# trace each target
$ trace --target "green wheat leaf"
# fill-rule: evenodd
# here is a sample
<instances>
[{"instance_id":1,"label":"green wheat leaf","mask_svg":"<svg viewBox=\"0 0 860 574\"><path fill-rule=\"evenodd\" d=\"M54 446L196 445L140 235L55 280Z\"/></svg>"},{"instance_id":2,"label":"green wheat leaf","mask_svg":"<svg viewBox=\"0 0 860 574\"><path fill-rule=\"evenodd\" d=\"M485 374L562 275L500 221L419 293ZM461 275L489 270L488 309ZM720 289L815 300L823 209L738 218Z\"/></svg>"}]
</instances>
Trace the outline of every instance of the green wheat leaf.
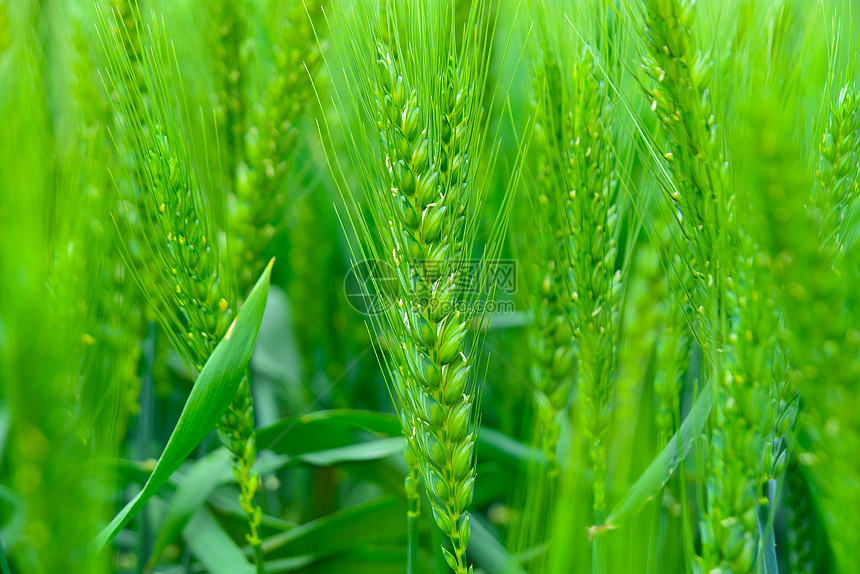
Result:
<instances>
[{"instance_id":1,"label":"green wheat leaf","mask_svg":"<svg viewBox=\"0 0 860 574\"><path fill-rule=\"evenodd\" d=\"M757 572L760 574L779 574L778 563L776 553L776 545L774 537L774 529L773 520L768 517L768 506L763 506L757 513L756 519L761 545L760 561L757 566Z\"/></svg>"},{"instance_id":2,"label":"green wheat leaf","mask_svg":"<svg viewBox=\"0 0 860 574\"><path fill-rule=\"evenodd\" d=\"M667 483L680 461L687 456L696 439L700 435L711 412L712 400L710 388L706 386L682 424L681 428L671 439L661 452L651 463L639 479L627 492L608 516L603 526L592 528L592 534L599 530L615 529L622 526L639 512L644 505Z\"/></svg>"},{"instance_id":3,"label":"green wheat leaf","mask_svg":"<svg viewBox=\"0 0 860 574\"><path fill-rule=\"evenodd\" d=\"M200 560L207 570L215 574L253 574L254 568L248 561L240 548L235 542L224 530L209 510L205 508L200 508L184 530L184 537L193 555Z\"/></svg>"},{"instance_id":4,"label":"green wheat leaf","mask_svg":"<svg viewBox=\"0 0 860 574\"><path fill-rule=\"evenodd\" d=\"M345 462L374 461L403 453L405 437L392 437L372 441L353 444L344 447L303 454L300 458L303 462L315 466L333 466Z\"/></svg>"},{"instance_id":5,"label":"green wheat leaf","mask_svg":"<svg viewBox=\"0 0 860 574\"><path fill-rule=\"evenodd\" d=\"M218 449L195 463L192 469L181 483L171 500L149 561L150 567L157 562L165 548L179 537L186 526L204 504L211 493L223 481L224 473L230 471L230 459L229 452L225 449Z\"/></svg>"},{"instance_id":6,"label":"green wheat leaf","mask_svg":"<svg viewBox=\"0 0 860 574\"><path fill-rule=\"evenodd\" d=\"M214 427L232 401L246 370L261 322L268 292L272 263L270 261L224 339L217 346L198 377L171 436L152 474L141 492L104 528L95 541L96 549L100 550L119 533L130 520L144 507L147 502L167 481L191 452Z\"/></svg>"}]
</instances>

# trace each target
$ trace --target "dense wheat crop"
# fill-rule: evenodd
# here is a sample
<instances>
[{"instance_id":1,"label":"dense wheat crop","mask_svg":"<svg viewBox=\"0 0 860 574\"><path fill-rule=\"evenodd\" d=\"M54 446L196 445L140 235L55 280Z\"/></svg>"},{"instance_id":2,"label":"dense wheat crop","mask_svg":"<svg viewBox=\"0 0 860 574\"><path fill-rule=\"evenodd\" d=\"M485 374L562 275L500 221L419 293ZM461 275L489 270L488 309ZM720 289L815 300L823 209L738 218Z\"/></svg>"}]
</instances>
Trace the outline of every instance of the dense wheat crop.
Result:
<instances>
[{"instance_id":1,"label":"dense wheat crop","mask_svg":"<svg viewBox=\"0 0 860 574\"><path fill-rule=\"evenodd\" d=\"M845 0L0 0L0 574L207 573L854 574L860 552L860 177L859 4Z\"/></svg>"}]
</instances>

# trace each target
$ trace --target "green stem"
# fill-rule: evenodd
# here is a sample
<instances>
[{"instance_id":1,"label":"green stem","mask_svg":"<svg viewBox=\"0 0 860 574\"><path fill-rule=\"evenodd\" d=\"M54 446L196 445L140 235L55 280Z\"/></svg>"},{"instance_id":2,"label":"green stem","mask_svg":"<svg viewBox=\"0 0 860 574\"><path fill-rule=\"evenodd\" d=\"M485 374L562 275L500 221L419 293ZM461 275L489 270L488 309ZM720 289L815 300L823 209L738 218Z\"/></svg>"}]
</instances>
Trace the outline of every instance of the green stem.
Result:
<instances>
[{"instance_id":1,"label":"green stem","mask_svg":"<svg viewBox=\"0 0 860 574\"><path fill-rule=\"evenodd\" d=\"M256 569L256 574L265 574L265 566L262 546L260 541L258 537L256 544L253 544L252 546L254 553L254 557Z\"/></svg>"},{"instance_id":2,"label":"green stem","mask_svg":"<svg viewBox=\"0 0 860 574\"><path fill-rule=\"evenodd\" d=\"M595 536L592 545L592 555L591 572L594 574L600 574L602 571L602 563L603 565L602 555L604 549L599 536ZM603 524L605 511L595 509L595 524L599 526Z\"/></svg>"},{"instance_id":3,"label":"green stem","mask_svg":"<svg viewBox=\"0 0 860 574\"><path fill-rule=\"evenodd\" d=\"M452 546L454 550L457 563L456 574L468 574L469 571L465 554L466 552L466 546L459 534L457 534L451 537Z\"/></svg>"},{"instance_id":4,"label":"green stem","mask_svg":"<svg viewBox=\"0 0 860 574\"><path fill-rule=\"evenodd\" d=\"M253 401L250 389L250 374L246 372L231 406L221 421L220 435L222 441L234 455L234 472L239 489L239 502L246 515L248 527L246 539L253 551L257 574L265 574L264 560L261 540L259 534L262 512L255 502L255 498L259 483L259 476L253 469L257 454L255 436Z\"/></svg>"}]
</instances>

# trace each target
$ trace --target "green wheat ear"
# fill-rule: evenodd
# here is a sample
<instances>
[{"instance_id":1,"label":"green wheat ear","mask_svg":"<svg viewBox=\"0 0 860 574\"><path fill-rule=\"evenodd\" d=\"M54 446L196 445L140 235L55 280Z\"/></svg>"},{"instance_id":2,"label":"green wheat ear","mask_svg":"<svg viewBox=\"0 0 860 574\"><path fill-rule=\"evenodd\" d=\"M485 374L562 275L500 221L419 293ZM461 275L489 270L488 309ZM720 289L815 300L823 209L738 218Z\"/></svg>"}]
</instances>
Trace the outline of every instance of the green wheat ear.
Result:
<instances>
[{"instance_id":1,"label":"green wheat ear","mask_svg":"<svg viewBox=\"0 0 860 574\"><path fill-rule=\"evenodd\" d=\"M119 119L116 136L119 150L128 152L130 187L139 186L136 191L141 218L135 218L128 212L117 222L120 229L142 225L145 232L128 235L133 238L123 247L126 258L158 319L191 372L199 373L221 340L225 338L236 315L237 302L236 289L213 212L212 199L219 194L204 191L205 179L197 165L188 132L189 121L184 102L173 85L180 83L176 55L159 21L153 14L153 23L142 30L141 17L135 6L134 15L141 53L141 68L132 60L121 39L130 29L126 26L114 26L102 15L102 42L107 61L106 83ZM253 404L247 375L240 382L234 399L219 426L221 440L234 455L234 468L240 491L240 505L247 515L249 538L259 572L264 567L259 533L261 512L254 502L259 478L251 469L256 457ZM120 38L111 31L119 29Z\"/></svg>"},{"instance_id":2,"label":"green wheat ear","mask_svg":"<svg viewBox=\"0 0 860 574\"><path fill-rule=\"evenodd\" d=\"M228 78L217 78L230 87L229 99L242 103L242 126L241 150L226 160L233 175L231 192L228 197L228 223L232 238L231 254L241 292L248 290L260 272L261 263L272 248L273 239L286 230L286 213L296 195L293 189L302 170L308 168L298 156L305 150L295 149L303 143L299 128L313 101L312 79L318 71L325 42L315 42L315 29L322 25L323 3L307 9L302 2L292 2L286 10L272 6L261 26L270 42L264 43L252 35L253 30L242 30L247 37L241 50L259 54L255 61L239 60L243 67L238 75L255 75L263 79L256 82L248 81L234 87ZM228 50L222 39L218 52ZM264 53L272 62L262 61Z\"/></svg>"},{"instance_id":3,"label":"green wheat ear","mask_svg":"<svg viewBox=\"0 0 860 574\"><path fill-rule=\"evenodd\" d=\"M487 34L488 8L483 2L473 3L466 22L455 22L447 4L411 1L401 6L388 4L381 26L377 18L381 7L368 3L358 8L353 18L336 2L338 19L350 21L348 26L335 26L335 44L349 64L344 71L345 93L335 92L334 103L343 124L355 117L345 148L353 161L363 196L350 188L336 154L327 154L347 206L346 219L358 237L357 250L366 259L384 261L395 271L392 304L371 326L376 338L391 354L382 356L390 390L407 440L406 458L411 470L405 485L410 499L410 518L417 510L419 477L424 484L436 524L450 541L452 549L441 549L450 568L459 574L470 572L465 553L471 536L470 507L476 476L474 447L478 429L476 413L481 394L475 383L477 341L471 328L483 321L474 295L462 292L462 285L485 289L486 276L470 277L469 260L478 240L478 223L488 184L479 170L485 143L486 123L481 105L485 87L491 34ZM497 254L508 211L504 210L485 250L481 268L486 269ZM416 568L417 540L410 537L410 573ZM457 51L454 31L466 26L461 50ZM334 144L328 125L322 126L324 140ZM519 162L510 178L515 184Z\"/></svg>"},{"instance_id":4,"label":"green wheat ear","mask_svg":"<svg viewBox=\"0 0 860 574\"><path fill-rule=\"evenodd\" d=\"M605 462L615 384L622 270L616 264L623 205L618 168L618 152L610 94L610 83L603 74L613 72L616 64L607 50L605 63L598 47L607 40L599 37L587 45L560 12L542 17L539 38L543 37L533 73L539 104L536 108L541 128L541 161L535 204L554 235L548 240L542 256L546 261L535 319L538 325L557 323L560 333L548 328L541 337L558 337L539 342L537 359L546 363L543 376L549 381L538 402L541 431L549 438L544 447L552 462L558 434L557 412L568 403L575 344L578 361L575 382L579 399L574 412L586 443L592 448L585 465L592 475L593 509L600 514L606 505L607 466ZM601 27L608 22L600 8L595 8L594 17ZM571 53L570 43L577 47Z\"/></svg>"},{"instance_id":5,"label":"green wheat ear","mask_svg":"<svg viewBox=\"0 0 860 574\"><path fill-rule=\"evenodd\" d=\"M856 237L860 212L860 97L853 82L842 87L830 111L828 125L819 147L819 167L816 175L818 185L813 194L813 204L817 212L823 248L836 251L840 259L853 245Z\"/></svg>"},{"instance_id":6,"label":"green wheat ear","mask_svg":"<svg viewBox=\"0 0 860 574\"><path fill-rule=\"evenodd\" d=\"M643 63L647 81L645 90L671 149L659 159L667 160L671 180L666 187L673 206L673 222L686 239L680 254L687 252L693 256L681 258L693 280L680 292L689 293L697 317L696 336L706 358L704 373L714 393L715 412L709 421L707 458L699 460L705 472L703 518L699 524L703 543L697 561L701 568L747 572L753 566L759 546L759 512L764 484L772 477L780 477L786 448L777 438L778 422L789 395L787 379L774 377L779 359L779 314L772 282L763 260L755 255L761 250L751 231L758 224L740 191L746 187L744 179L725 158L730 157L724 148L721 111L715 102L740 82L717 75L711 57L698 49L695 3L682 0L652 0L646 3L644 37L648 50ZM654 388L659 392L666 382L659 375ZM735 47L740 52L750 49L747 41Z\"/></svg>"},{"instance_id":7,"label":"green wheat ear","mask_svg":"<svg viewBox=\"0 0 860 574\"><path fill-rule=\"evenodd\" d=\"M100 271L111 264L112 228L104 228L111 199L104 172L89 166L103 166L107 154L88 106L97 106L97 98L87 99L95 91L75 24L63 7L47 12L32 3L0 4L0 113L4 118L0 132L0 313L0 378L1 426L3 522L0 570L9 572L8 556L17 572L108 572L109 560L82 550L107 511L96 487L111 484L110 473L88 465L94 459L115 456L121 430L116 417L124 390L127 358L101 330L109 321ZM50 35L39 35L39 29L51 29ZM62 82L63 90L48 78Z\"/></svg>"}]
</instances>

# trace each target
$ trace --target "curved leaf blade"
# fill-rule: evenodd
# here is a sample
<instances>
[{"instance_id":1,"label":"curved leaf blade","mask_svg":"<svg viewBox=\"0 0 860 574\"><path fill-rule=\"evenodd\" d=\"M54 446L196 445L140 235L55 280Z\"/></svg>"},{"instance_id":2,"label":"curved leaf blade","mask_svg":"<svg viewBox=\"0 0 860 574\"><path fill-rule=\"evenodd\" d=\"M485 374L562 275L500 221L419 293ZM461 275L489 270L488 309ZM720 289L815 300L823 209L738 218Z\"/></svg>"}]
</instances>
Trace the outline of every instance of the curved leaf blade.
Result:
<instances>
[{"instance_id":1,"label":"curved leaf blade","mask_svg":"<svg viewBox=\"0 0 860 574\"><path fill-rule=\"evenodd\" d=\"M172 434L152 473L141 492L127 504L99 534L95 541L95 547L98 552L118 534L133 517L144 507L147 502L168 480L192 451L214 427L233 400L248 364L261 323L269 288L272 260L263 272L224 338L217 346L199 374Z\"/></svg>"},{"instance_id":2,"label":"curved leaf blade","mask_svg":"<svg viewBox=\"0 0 860 574\"><path fill-rule=\"evenodd\" d=\"M592 528L592 535L598 531L618 528L638 513L645 505L668 481L681 460L688 455L696 439L700 435L711 412L712 402L710 387L705 386L680 428L641 476L631 487L607 517L603 525Z\"/></svg>"},{"instance_id":3,"label":"curved leaf blade","mask_svg":"<svg viewBox=\"0 0 860 574\"><path fill-rule=\"evenodd\" d=\"M191 552L204 566L211 574L254 574L255 570L237 544L224 530L209 510L201 507L184 529L183 534Z\"/></svg>"}]
</instances>

